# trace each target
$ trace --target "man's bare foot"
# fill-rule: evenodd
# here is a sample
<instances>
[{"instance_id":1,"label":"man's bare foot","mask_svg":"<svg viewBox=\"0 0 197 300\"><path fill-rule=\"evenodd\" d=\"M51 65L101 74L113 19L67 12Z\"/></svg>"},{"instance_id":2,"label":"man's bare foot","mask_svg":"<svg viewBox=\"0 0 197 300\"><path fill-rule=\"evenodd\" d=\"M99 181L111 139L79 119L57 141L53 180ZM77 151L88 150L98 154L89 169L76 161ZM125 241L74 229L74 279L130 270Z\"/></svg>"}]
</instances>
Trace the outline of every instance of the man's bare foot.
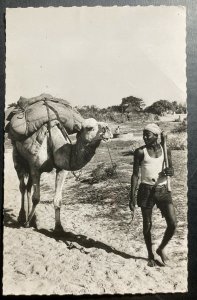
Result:
<instances>
[{"instance_id":1,"label":"man's bare foot","mask_svg":"<svg viewBox=\"0 0 197 300\"><path fill-rule=\"evenodd\" d=\"M162 262L166 265L166 264L169 259L164 252L164 250L159 248L156 250L156 252L161 258Z\"/></svg>"},{"instance_id":2,"label":"man's bare foot","mask_svg":"<svg viewBox=\"0 0 197 300\"><path fill-rule=\"evenodd\" d=\"M146 264L150 267L153 267L157 265L154 259L155 258L148 258L148 264Z\"/></svg>"},{"instance_id":3,"label":"man's bare foot","mask_svg":"<svg viewBox=\"0 0 197 300\"><path fill-rule=\"evenodd\" d=\"M64 233L65 233L63 228L61 224L55 224L55 226L54 230L55 234L60 235Z\"/></svg>"}]
</instances>

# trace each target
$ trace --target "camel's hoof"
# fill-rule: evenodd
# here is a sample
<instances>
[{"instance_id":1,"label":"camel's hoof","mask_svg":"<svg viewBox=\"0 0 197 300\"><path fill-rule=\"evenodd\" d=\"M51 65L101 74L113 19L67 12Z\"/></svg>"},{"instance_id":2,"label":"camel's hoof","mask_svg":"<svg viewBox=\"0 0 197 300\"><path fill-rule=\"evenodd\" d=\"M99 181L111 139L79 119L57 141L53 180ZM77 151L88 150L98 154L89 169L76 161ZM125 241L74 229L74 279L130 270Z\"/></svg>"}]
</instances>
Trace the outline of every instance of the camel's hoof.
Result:
<instances>
[{"instance_id":1,"label":"camel's hoof","mask_svg":"<svg viewBox=\"0 0 197 300\"><path fill-rule=\"evenodd\" d=\"M37 226L37 220L36 215L34 215L29 223L30 228L31 227L34 227L36 230Z\"/></svg>"},{"instance_id":2,"label":"camel's hoof","mask_svg":"<svg viewBox=\"0 0 197 300\"><path fill-rule=\"evenodd\" d=\"M28 221L24 223L24 228L30 228L30 225Z\"/></svg>"},{"instance_id":3,"label":"camel's hoof","mask_svg":"<svg viewBox=\"0 0 197 300\"><path fill-rule=\"evenodd\" d=\"M37 228L37 225L36 220L37 220L36 216L33 216L31 220L30 221L26 221L26 220L25 218L21 219L18 218L18 221L20 225L26 228L28 228L32 227Z\"/></svg>"},{"instance_id":4,"label":"camel's hoof","mask_svg":"<svg viewBox=\"0 0 197 300\"><path fill-rule=\"evenodd\" d=\"M156 259L148 259L148 264L146 264L150 267L155 267L157 264L155 260Z\"/></svg>"},{"instance_id":5,"label":"camel's hoof","mask_svg":"<svg viewBox=\"0 0 197 300\"><path fill-rule=\"evenodd\" d=\"M61 224L57 224L59 225L55 225L54 231L57 235L61 235L62 233L66 233L65 232Z\"/></svg>"}]
</instances>

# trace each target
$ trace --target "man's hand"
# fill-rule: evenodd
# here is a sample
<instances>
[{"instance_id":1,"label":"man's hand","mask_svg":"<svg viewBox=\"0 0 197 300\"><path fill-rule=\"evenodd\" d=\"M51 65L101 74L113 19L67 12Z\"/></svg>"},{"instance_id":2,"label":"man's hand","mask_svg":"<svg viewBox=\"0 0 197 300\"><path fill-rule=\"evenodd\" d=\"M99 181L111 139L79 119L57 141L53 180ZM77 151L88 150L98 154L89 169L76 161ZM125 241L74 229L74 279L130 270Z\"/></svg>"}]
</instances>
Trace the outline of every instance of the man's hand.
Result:
<instances>
[{"instance_id":1,"label":"man's hand","mask_svg":"<svg viewBox=\"0 0 197 300\"><path fill-rule=\"evenodd\" d=\"M129 207L131 211L131 220L133 221L135 213L135 204L134 206L133 202L130 201L129 203Z\"/></svg>"},{"instance_id":2,"label":"man's hand","mask_svg":"<svg viewBox=\"0 0 197 300\"><path fill-rule=\"evenodd\" d=\"M135 209L135 203L134 205L133 201L130 200L129 203L129 207L131 211L134 211Z\"/></svg>"}]
</instances>

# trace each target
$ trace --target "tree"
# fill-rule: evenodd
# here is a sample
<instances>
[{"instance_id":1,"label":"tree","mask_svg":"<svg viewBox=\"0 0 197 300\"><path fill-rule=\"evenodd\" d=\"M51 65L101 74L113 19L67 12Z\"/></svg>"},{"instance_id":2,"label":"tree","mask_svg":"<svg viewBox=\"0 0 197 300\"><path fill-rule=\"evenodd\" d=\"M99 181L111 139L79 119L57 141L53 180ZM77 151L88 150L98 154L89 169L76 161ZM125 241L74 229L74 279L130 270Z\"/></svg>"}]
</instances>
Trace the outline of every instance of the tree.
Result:
<instances>
[{"instance_id":1,"label":"tree","mask_svg":"<svg viewBox=\"0 0 197 300\"><path fill-rule=\"evenodd\" d=\"M112 105L114 106L110 106L106 109L109 111L114 112L121 112L122 110L121 109L121 105Z\"/></svg>"},{"instance_id":2,"label":"tree","mask_svg":"<svg viewBox=\"0 0 197 300\"><path fill-rule=\"evenodd\" d=\"M186 108L186 104L185 102L183 103L177 103L177 101L173 101L172 103L173 105L173 109L175 113L180 114L185 114L187 110Z\"/></svg>"},{"instance_id":3,"label":"tree","mask_svg":"<svg viewBox=\"0 0 197 300\"><path fill-rule=\"evenodd\" d=\"M133 96L129 96L127 97L122 99L121 108L122 106L122 112L128 111L129 113L129 109L131 111L139 112L144 110L142 109L146 106L145 105L144 101L140 98L138 98Z\"/></svg>"},{"instance_id":4,"label":"tree","mask_svg":"<svg viewBox=\"0 0 197 300\"><path fill-rule=\"evenodd\" d=\"M159 115L163 115L163 114L168 112L170 111L174 111L173 103L167 100L160 100L153 103L153 104L145 109L145 113L146 112Z\"/></svg>"},{"instance_id":5,"label":"tree","mask_svg":"<svg viewBox=\"0 0 197 300\"><path fill-rule=\"evenodd\" d=\"M183 103L179 103L177 107L176 112L178 114L186 114L187 112L186 103L181 104Z\"/></svg>"}]
</instances>

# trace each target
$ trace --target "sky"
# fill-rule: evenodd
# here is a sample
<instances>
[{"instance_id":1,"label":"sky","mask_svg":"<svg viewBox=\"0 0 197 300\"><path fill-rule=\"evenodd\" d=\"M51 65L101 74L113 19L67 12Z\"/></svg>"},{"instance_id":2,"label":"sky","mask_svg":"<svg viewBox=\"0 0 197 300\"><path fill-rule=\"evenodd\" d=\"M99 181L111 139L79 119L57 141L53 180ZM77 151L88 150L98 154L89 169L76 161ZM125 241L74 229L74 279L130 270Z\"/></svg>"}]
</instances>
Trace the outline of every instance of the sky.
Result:
<instances>
[{"instance_id":1,"label":"sky","mask_svg":"<svg viewBox=\"0 0 197 300\"><path fill-rule=\"evenodd\" d=\"M6 10L6 105L17 101L21 96L29 98L45 93L68 100L73 106L94 105L101 107L105 107L113 105L119 105L124 97L131 96L142 98L147 106L161 99L180 102L186 102L186 12L184 7L176 6L116 7L108 7L32 8L10 8Z\"/></svg>"}]
</instances>

